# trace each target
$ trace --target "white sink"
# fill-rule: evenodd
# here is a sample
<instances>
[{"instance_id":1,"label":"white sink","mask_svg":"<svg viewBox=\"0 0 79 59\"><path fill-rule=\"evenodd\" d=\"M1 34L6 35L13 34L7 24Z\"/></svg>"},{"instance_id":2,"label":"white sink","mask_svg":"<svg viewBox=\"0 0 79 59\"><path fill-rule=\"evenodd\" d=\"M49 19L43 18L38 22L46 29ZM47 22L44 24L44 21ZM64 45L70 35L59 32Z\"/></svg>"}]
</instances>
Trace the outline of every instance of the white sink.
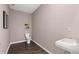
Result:
<instances>
[{"instance_id":1,"label":"white sink","mask_svg":"<svg viewBox=\"0 0 79 59\"><path fill-rule=\"evenodd\" d=\"M79 44L77 39L75 39L63 38L63 39L56 41L55 45L60 48L68 51L72 53L79 53Z\"/></svg>"}]
</instances>

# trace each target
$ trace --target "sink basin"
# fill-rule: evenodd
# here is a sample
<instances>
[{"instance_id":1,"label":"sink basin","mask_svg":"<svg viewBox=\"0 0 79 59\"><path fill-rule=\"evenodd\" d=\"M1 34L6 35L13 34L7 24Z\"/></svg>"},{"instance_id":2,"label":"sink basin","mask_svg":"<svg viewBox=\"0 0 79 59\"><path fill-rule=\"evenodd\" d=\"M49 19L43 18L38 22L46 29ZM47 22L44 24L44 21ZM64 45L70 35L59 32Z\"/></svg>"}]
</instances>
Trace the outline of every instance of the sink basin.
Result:
<instances>
[{"instance_id":1,"label":"sink basin","mask_svg":"<svg viewBox=\"0 0 79 59\"><path fill-rule=\"evenodd\" d=\"M55 42L55 45L60 48L70 52L73 53L79 53L79 44L77 39L74 39L64 38Z\"/></svg>"}]
</instances>

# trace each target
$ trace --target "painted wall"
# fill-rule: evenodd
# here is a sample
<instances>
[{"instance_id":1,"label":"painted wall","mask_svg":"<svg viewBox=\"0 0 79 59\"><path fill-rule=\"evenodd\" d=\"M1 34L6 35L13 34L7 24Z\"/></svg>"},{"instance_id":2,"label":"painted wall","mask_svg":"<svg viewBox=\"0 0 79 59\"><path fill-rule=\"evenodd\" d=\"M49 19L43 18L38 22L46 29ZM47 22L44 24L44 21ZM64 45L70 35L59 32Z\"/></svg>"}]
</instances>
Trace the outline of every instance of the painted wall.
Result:
<instances>
[{"instance_id":1,"label":"painted wall","mask_svg":"<svg viewBox=\"0 0 79 59\"><path fill-rule=\"evenodd\" d=\"M9 37L9 28L7 29L3 29L3 10L5 10L9 17L9 10L8 5L6 5L2 4L4 5L0 4L0 53L6 53L10 42Z\"/></svg>"},{"instance_id":2,"label":"painted wall","mask_svg":"<svg viewBox=\"0 0 79 59\"><path fill-rule=\"evenodd\" d=\"M9 21L10 31L10 36L11 42L16 42L25 40L24 34L26 31L24 24L30 24L30 30L29 30L31 33L31 15L26 13L21 12L12 10L10 10L10 17Z\"/></svg>"},{"instance_id":3,"label":"painted wall","mask_svg":"<svg viewBox=\"0 0 79 59\"><path fill-rule=\"evenodd\" d=\"M37 42L48 50L53 53L63 53L63 50L60 49L55 46L55 41L56 41L62 38L67 37L71 37L73 36L69 35L70 34L68 33L73 34L79 38L79 30L78 32L79 28L78 26L79 24L79 5L67 5L69 4L65 5L62 4L58 5L51 4L47 5L41 5L40 8L33 13L33 18L32 16L33 20L33 26L32 24L33 28L32 33L33 34L32 39ZM73 24L72 27L71 29L71 24Z\"/></svg>"},{"instance_id":4,"label":"painted wall","mask_svg":"<svg viewBox=\"0 0 79 59\"><path fill-rule=\"evenodd\" d=\"M75 13L76 13L73 21L68 27L68 31L66 33L66 37L77 39L79 39L79 5L77 5L75 11L76 9Z\"/></svg>"}]
</instances>

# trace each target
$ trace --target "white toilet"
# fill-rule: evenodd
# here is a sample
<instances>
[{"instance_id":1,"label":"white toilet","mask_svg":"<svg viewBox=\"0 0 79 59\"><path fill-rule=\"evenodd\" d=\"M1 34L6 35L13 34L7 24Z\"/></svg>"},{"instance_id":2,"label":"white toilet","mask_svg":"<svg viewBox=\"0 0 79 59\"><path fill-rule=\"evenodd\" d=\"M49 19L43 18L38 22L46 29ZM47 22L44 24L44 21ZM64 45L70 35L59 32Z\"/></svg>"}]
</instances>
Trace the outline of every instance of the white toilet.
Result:
<instances>
[{"instance_id":1,"label":"white toilet","mask_svg":"<svg viewBox=\"0 0 79 59\"><path fill-rule=\"evenodd\" d=\"M27 42L27 44L30 44L32 39L31 40L31 36L30 33L25 33L25 38Z\"/></svg>"},{"instance_id":2,"label":"white toilet","mask_svg":"<svg viewBox=\"0 0 79 59\"><path fill-rule=\"evenodd\" d=\"M60 48L65 50L73 54L76 53L74 54L79 54L79 40L77 39L64 38L62 39L61 39L55 42L55 45Z\"/></svg>"}]
</instances>

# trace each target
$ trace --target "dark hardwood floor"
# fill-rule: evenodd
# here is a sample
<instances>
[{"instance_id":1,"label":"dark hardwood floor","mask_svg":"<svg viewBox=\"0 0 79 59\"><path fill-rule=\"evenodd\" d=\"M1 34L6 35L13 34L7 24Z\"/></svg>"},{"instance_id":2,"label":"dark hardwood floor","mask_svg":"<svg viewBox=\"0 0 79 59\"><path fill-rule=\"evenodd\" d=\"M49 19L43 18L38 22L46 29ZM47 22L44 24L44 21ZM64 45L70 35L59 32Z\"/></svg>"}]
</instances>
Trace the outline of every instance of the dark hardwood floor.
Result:
<instances>
[{"instance_id":1,"label":"dark hardwood floor","mask_svg":"<svg viewBox=\"0 0 79 59\"><path fill-rule=\"evenodd\" d=\"M49 54L46 52L36 44L35 43L31 41L31 44L29 45L25 42L14 44L11 45L9 49L8 54Z\"/></svg>"}]
</instances>

